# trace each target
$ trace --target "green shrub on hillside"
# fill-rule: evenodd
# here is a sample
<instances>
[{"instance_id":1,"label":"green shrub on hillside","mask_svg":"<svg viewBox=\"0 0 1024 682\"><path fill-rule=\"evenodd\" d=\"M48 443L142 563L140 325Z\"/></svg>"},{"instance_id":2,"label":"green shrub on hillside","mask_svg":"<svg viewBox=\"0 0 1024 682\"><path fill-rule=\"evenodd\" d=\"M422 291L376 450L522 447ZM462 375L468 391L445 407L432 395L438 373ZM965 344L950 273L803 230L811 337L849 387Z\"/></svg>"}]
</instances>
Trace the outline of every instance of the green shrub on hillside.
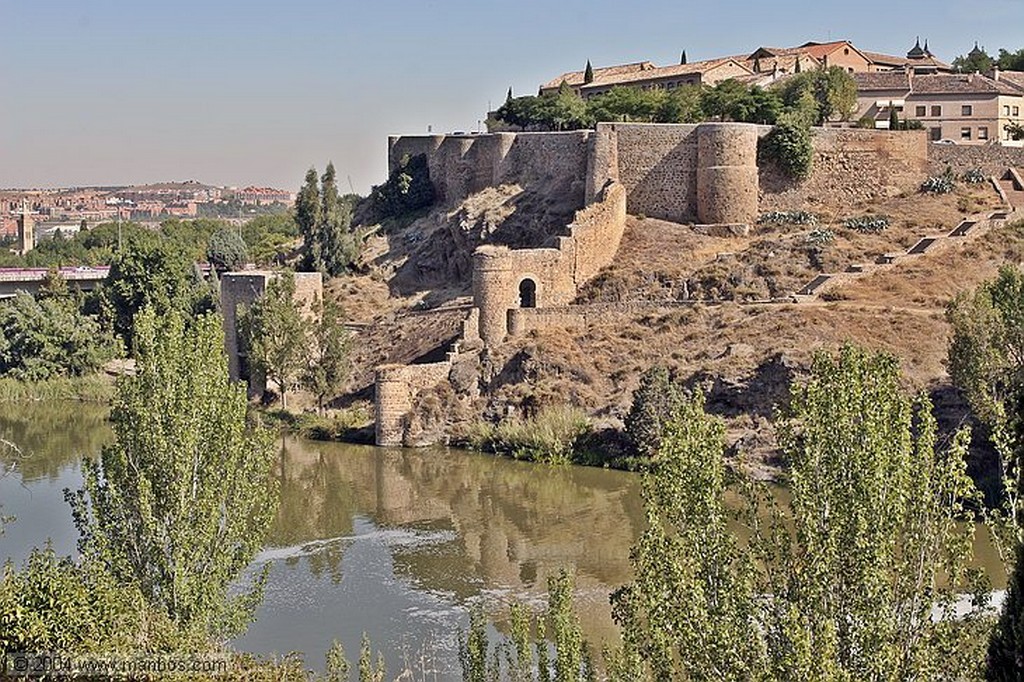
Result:
<instances>
[{"instance_id":1,"label":"green shrub on hillside","mask_svg":"<svg viewBox=\"0 0 1024 682\"><path fill-rule=\"evenodd\" d=\"M402 216L429 206L434 203L436 196L430 177L426 154L419 154L414 156L406 156L384 184L373 188L370 199L376 219L381 220Z\"/></svg>"},{"instance_id":2,"label":"green shrub on hillside","mask_svg":"<svg viewBox=\"0 0 1024 682\"><path fill-rule=\"evenodd\" d=\"M788 121L777 124L759 143L759 154L761 158L775 163L790 177L796 179L804 179L809 177L812 168L813 158L813 152L809 128Z\"/></svg>"}]
</instances>

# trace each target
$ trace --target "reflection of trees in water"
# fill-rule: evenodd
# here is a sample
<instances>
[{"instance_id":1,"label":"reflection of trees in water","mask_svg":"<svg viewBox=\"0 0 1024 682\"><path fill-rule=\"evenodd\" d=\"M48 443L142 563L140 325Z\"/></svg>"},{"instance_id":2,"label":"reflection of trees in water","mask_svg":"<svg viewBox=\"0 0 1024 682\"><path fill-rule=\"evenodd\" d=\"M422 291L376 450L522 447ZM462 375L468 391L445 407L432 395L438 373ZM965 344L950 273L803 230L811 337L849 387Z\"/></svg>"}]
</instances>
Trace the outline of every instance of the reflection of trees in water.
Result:
<instances>
[{"instance_id":1,"label":"reflection of trees in water","mask_svg":"<svg viewBox=\"0 0 1024 682\"><path fill-rule=\"evenodd\" d=\"M96 456L102 447L114 438L108 422L109 409L106 405L68 401L22 403L5 403L0 411L0 436L18 446L22 452L20 456L6 448L0 449L0 461L5 468L16 466L23 480L54 479L62 469L79 461L82 456Z\"/></svg>"},{"instance_id":2,"label":"reflection of trees in water","mask_svg":"<svg viewBox=\"0 0 1024 682\"><path fill-rule=\"evenodd\" d=\"M555 468L454 451L434 450L384 450L371 447L288 440L281 462L282 510L273 535L273 544L294 544L351 533L352 514L369 516L378 527L428 532L454 530L452 542L401 544L391 549L396 571L424 589L451 593L462 599L479 595L482 590L509 588L516 591L544 592L547 578L565 565L576 569L580 588L595 593L607 612L607 590L629 580L628 552L642 528L643 516L636 476L619 472L577 467ZM336 572L345 544L332 545L320 560Z\"/></svg>"}]
</instances>

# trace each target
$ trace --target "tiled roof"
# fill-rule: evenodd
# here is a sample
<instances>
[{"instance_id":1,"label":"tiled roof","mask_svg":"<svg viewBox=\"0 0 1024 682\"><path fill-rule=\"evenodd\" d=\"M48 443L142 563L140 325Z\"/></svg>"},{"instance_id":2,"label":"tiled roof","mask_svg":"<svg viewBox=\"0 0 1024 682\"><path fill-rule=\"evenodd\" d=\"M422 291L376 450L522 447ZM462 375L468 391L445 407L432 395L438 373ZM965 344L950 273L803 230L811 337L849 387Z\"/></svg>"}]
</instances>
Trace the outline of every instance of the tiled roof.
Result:
<instances>
[{"instance_id":1,"label":"tiled roof","mask_svg":"<svg viewBox=\"0 0 1024 682\"><path fill-rule=\"evenodd\" d=\"M606 67L594 68L593 72L595 81L599 79L607 79L632 73L651 70L657 68L649 61L643 61L634 63ZM585 70L580 71L568 72L542 85L540 89L547 89L558 88L563 81L572 86L584 85Z\"/></svg>"},{"instance_id":2,"label":"tiled roof","mask_svg":"<svg viewBox=\"0 0 1024 682\"><path fill-rule=\"evenodd\" d=\"M607 86L625 85L636 82L691 75L702 75L722 66L732 64L750 72L749 67L731 58L716 59L662 67L656 67L647 62L645 68L617 69L615 67L606 69L594 69L594 79L589 83L584 84L582 72L567 74L542 86L542 90L558 88L563 79L570 85L588 88Z\"/></svg>"},{"instance_id":3,"label":"tiled roof","mask_svg":"<svg viewBox=\"0 0 1024 682\"><path fill-rule=\"evenodd\" d=\"M951 65L931 56L915 59L882 53L867 51L861 51L872 63L889 67L918 66L930 66L942 71L952 71Z\"/></svg>"},{"instance_id":4,"label":"tiled roof","mask_svg":"<svg viewBox=\"0 0 1024 682\"><path fill-rule=\"evenodd\" d=\"M833 41L825 43L819 43L809 42L797 48L792 48L804 51L819 60L832 53L840 46L846 46L855 49L852 44L845 40Z\"/></svg>"},{"instance_id":5,"label":"tiled roof","mask_svg":"<svg viewBox=\"0 0 1024 682\"><path fill-rule=\"evenodd\" d=\"M857 86L858 91L901 91L908 92L911 88L909 73L902 71L885 71L881 72L860 72L851 74Z\"/></svg>"},{"instance_id":6,"label":"tiled roof","mask_svg":"<svg viewBox=\"0 0 1024 682\"><path fill-rule=\"evenodd\" d=\"M916 94L991 94L1020 95L1022 91L1008 83L1000 82L979 74L930 74L915 76L912 80L912 91Z\"/></svg>"},{"instance_id":7,"label":"tiled roof","mask_svg":"<svg viewBox=\"0 0 1024 682\"><path fill-rule=\"evenodd\" d=\"M1024 93L1024 72L1018 71L999 71L999 83L1007 84L1017 89L1022 93Z\"/></svg>"}]
</instances>

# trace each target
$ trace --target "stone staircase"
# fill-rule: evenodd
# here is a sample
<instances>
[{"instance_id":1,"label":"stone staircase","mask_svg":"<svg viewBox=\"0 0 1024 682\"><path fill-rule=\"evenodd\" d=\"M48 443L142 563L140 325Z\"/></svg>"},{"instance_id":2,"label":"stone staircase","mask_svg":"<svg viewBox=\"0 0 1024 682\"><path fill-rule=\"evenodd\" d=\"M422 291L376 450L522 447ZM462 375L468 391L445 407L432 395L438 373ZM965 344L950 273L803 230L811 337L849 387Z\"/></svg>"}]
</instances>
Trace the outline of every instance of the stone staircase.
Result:
<instances>
[{"instance_id":1,"label":"stone staircase","mask_svg":"<svg viewBox=\"0 0 1024 682\"><path fill-rule=\"evenodd\" d=\"M1024 178L1022 178L1022 169L1012 168L1008 168L998 182L1004 196L1006 200L1010 205L1012 209L1017 209L1024 208Z\"/></svg>"}]
</instances>

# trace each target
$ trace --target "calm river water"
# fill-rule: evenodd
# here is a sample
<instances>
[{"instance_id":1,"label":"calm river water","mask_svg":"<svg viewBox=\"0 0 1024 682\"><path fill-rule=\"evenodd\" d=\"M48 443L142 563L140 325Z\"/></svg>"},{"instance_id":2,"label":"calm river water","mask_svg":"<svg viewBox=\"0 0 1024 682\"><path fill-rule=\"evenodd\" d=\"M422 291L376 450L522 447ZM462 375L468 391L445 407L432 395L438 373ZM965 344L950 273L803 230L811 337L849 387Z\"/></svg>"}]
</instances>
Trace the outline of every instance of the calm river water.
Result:
<instances>
[{"instance_id":1,"label":"calm river water","mask_svg":"<svg viewBox=\"0 0 1024 682\"><path fill-rule=\"evenodd\" d=\"M608 604L608 593L629 579L628 552L644 523L637 476L592 468L551 468L459 451L437 450L389 450L289 438L282 440L280 464L281 506L265 550L257 557L252 570L270 564L270 579L256 622L233 645L242 650L262 653L304 651L308 666L322 668L324 653L336 637L354 660L363 633L388 654L390 677L406 665L438 669L438 680L458 679L457 634L468 622L468 607L478 603L497 620L511 599L542 604L548 576L567 566L577 573L577 604L586 634L595 643L617 639ZM4 462L15 467L0 483L2 513L17 517L0 538L0 562L9 557L19 562L49 537L58 553L74 553L76 536L62 490L81 487L81 457L94 456L112 437L103 407L71 403L1 407L0 436L20 445L26 457L15 461L5 452Z\"/></svg>"}]
</instances>

